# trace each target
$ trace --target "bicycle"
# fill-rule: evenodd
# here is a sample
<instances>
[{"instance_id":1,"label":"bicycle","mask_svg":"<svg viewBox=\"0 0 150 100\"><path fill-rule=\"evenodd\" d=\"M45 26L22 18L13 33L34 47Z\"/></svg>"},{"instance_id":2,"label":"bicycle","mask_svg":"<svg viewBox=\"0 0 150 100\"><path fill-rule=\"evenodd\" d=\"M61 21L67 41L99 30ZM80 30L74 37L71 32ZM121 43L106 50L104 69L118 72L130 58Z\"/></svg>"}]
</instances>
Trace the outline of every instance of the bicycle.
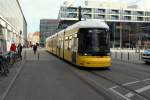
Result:
<instances>
[{"instance_id":1,"label":"bicycle","mask_svg":"<svg viewBox=\"0 0 150 100\"><path fill-rule=\"evenodd\" d=\"M4 56L0 56L0 74L6 76L8 76L6 75L10 72L9 71L8 65L9 66L8 58L7 58Z\"/></svg>"}]
</instances>

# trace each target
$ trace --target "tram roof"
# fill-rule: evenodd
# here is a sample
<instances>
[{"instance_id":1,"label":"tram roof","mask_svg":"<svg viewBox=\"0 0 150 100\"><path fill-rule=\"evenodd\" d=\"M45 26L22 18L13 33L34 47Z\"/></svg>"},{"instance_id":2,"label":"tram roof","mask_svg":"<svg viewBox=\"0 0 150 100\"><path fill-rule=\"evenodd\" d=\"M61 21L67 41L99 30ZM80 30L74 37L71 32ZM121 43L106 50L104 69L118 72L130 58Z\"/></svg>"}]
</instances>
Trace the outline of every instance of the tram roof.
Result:
<instances>
[{"instance_id":1,"label":"tram roof","mask_svg":"<svg viewBox=\"0 0 150 100\"><path fill-rule=\"evenodd\" d=\"M109 27L104 21L100 20L96 19L98 20L94 19L88 19L90 20L80 21L68 27L66 30L69 30L75 28L104 28L109 29Z\"/></svg>"}]
</instances>

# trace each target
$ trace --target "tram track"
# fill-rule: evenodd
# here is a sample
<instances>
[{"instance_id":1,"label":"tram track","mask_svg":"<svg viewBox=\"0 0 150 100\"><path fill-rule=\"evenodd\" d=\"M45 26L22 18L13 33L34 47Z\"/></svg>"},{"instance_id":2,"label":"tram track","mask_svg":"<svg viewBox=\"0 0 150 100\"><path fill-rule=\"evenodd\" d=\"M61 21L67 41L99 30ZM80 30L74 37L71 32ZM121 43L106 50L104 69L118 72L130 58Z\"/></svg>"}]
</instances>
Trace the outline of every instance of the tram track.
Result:
<instances>
[{"instance_id":1,"label":"tram track","mask_svg":"<svg viewBox=\"0 0 150 100\"><path fill-rule=\"evenodd\" d=\"M98 79L99 80L97 80L87 77L84 76L84 71L87 73L90 73L87 75L92 75L100 78L107 81L106 82L108 81L109 84L110 82L113 86L117 86L129 91L129 93L132 93L140 98L140 100L150 100L150 98L146 96L135 91L135 90L128 87L120 83L119 83L116 81L107 77L108 76L101 75L101 74L91 70L83 70L85 71L81 70L80 70L73 65L72 64L68 64L72 66L68 67L66 67L67 69L86 85L90 87L93 91L101 96L103 96L104 99L109 100L135 100L137 99L132 99L128 98L130 99L126 98L128 99L124 98L124 99L120 96L117 95L117 96L108 87L98 82L98 81L102 81ZM140 80L140 78L133 75L132 77L135 79ZM124 75L125 75L125 73L121 73L124 71L119 72L119 70L115 70L115 72L118 72ZM112 74L113 76L113 73L109 73ZM137 70L140 71L140 69ZM142 72L144 72L143 69ZM124 69L119 69L122 70ZM148 73L147 71L146 73ZM134 70L134 67L133 68ZM131 73L130 74L131 76Z\"/></svg>"},{"instance_id":2,"label":"tram track","mask_svg":"<svg viewBox=\"0 0 150 100\"><path fill-rule=\"evenodd\" d=\"M72 75L73 74L84 83L88 86L94 91L101 96L103 96L105 100L118 100L118 97L114 96L109 90L102 86L100 86L100 83L99 85L100 87L96 87L94 82L94 85L92 80L89 80L82 76L80 72L77 70L79 68L74 68L74 66L71 67L67 67L67 68L71 73L72 71ZM119 100L121 100L120 98Z\"/></svg>"},{"instance_id":3,"label":"tram track","mask_svg":"<svg viewBox=\"0 0 150 100\"><path fill-rule=\"evenodd\" d=\"M137 100L135 99L131 99L125 96L124 97L126 98L124 98L119 95L116 96L113 92L114 91L109 90L111 89L103 85L96 80L82 76L81 74L83 74L81 70L81 73L78 69L78 68L73 67L69 68L69 67L67 68L77 77L83 82L87 85L97 93L100 95L101 95L107 100ZM115 85L112 88L116 86L126 90L130 92L126 94L128 94L131 93L138 97L139 98L141 99L139 100L150 100L150 98L144 95L139 93L132 89L131 89L125 85L117 82L117 81L114 80L104 76L105 75L102 75L94 71L90 70L87 70L85 71L91 75L98 77L106 81L108 81L108 83L111 83Z\"/></svg>"},{"instance_id":4,"label":"tram track","mask_svg":"<svg viewBox=\"0 0 150 100\"><path fill-rule=\"evenodd\" d=\"M136 95L141 97L142 99L143 100L150 100L150 98L147 97L139 93L132 89L128 88L128 87L113 80L109 78L99 74L93 71L87 71L90 73L98 77L110 82L114 84L116 84L116 86L118 86L127 90L130 91L130 92L135 94ZM127 98L127 100L128 100L128 99ZM129 98L129 100L130 100L130 99Z\"/></svg>"}]
</instances>

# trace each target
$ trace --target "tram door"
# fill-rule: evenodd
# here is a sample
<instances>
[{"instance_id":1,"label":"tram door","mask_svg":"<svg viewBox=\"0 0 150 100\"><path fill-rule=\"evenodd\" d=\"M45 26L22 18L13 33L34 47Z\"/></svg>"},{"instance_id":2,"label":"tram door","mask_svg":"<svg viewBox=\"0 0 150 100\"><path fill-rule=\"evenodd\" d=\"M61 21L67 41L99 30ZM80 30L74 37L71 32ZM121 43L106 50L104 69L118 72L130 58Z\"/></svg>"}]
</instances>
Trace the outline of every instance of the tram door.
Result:
<instances>
[{"instance_id":1,"label":"tram door","mask_svg":"<svg viewBox=\"0 0 150 100\"><path fill-rule=\"evenodd\" d=\"M73 39L72 52L72 63L76 64L77 51L78 45L78 38L75 36Z\"/></svg>"}]
</instances>

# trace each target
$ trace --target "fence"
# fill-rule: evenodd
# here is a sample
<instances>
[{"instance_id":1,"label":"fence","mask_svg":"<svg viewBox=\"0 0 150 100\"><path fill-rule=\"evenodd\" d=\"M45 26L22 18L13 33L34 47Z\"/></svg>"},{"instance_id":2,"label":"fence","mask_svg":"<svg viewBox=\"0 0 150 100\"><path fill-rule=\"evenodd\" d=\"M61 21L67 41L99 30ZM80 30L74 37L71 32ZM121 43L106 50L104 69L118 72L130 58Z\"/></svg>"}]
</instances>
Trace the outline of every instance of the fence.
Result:
<instances>
[{"instance_id":1,"label":"fence","mask_svg":"<svg viewBox=\"0 0 150 100\"><path fill-rule=\"evenodd\" d=\"M111 55L113 60L126 61L126 62L137 63L144 63L141 58L144 51L145 50L141 50L131 49L133 50L129 49L111 49Z\"/></svg>"}]
</instances>

